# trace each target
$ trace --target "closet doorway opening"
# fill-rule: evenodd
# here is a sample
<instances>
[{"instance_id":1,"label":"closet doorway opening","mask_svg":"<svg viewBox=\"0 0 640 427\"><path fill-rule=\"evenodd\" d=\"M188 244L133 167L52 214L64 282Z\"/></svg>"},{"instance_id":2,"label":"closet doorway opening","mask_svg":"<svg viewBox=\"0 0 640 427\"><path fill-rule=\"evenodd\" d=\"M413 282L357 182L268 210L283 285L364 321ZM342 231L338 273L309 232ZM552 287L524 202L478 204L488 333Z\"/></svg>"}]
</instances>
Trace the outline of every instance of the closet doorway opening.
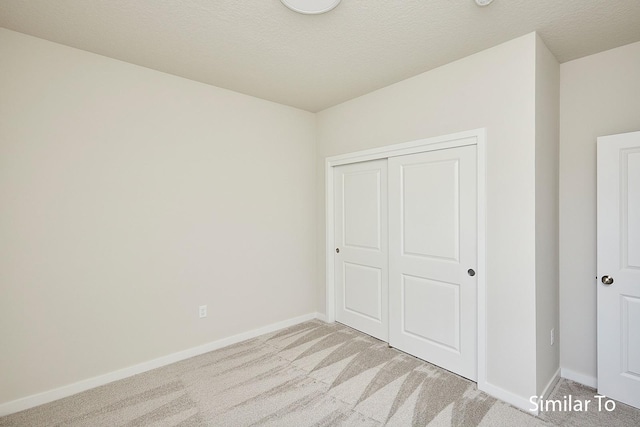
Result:
<instances>
[{"instance_id":1,"label":"closet doorway opening","mask_svg":"<svg viewBox=\"0 0 640 427\"><path fill-rule=\"evenodd\" d=\"M481 129L326 158L327 219L326 238L326 309L328 322L337 321L387 342L393 347L478 382L479 388L484 383L485 297L485 183L485 163L484 130Z\"/></svg>"}]
</instances>

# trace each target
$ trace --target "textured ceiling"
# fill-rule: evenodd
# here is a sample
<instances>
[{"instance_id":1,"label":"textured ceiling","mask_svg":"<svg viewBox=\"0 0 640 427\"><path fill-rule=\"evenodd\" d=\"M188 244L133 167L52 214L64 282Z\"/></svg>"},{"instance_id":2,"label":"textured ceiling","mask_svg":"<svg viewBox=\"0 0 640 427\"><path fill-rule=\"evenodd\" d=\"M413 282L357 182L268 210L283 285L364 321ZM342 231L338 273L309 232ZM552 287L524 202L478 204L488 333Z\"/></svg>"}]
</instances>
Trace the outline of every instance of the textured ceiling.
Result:
<instances>
[{"instance_id":1,"label":"textured ceiling","mask_svg":"<svg viewBox=\"0 0 640 427\"><path fill-rule=\"evenodd\" d=\"M189 0L173 1L139 0L1 0L0 5L0 26L95 53L311 111L320 110L533 31L537 31L561 63L566 61L640 40L640 0L496 0L487 7L478 7L473 0L344 0L335 10L323 15L300 15L286 8L277 0Z\"/></svg>"}]
</instances>

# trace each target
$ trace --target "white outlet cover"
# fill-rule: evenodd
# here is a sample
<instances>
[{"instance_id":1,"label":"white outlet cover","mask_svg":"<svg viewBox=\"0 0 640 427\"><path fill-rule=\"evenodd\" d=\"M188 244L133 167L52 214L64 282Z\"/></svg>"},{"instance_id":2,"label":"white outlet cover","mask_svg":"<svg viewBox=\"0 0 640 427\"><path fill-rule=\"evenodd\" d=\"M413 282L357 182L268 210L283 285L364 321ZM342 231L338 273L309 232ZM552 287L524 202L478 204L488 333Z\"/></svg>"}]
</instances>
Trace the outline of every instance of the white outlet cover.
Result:
<instances>
[{"instance_id":1,"label":"white outlet cover","mask_svg":"<svg viewBox=\"0 0 640 427\"><path fill-rule=\"evenodd\" d=\"M281 0L282 3L288 8L296 12L303 14L320 14L325 13L335 8L339 4L341 0Z\"/></svg>"}]
</instances>

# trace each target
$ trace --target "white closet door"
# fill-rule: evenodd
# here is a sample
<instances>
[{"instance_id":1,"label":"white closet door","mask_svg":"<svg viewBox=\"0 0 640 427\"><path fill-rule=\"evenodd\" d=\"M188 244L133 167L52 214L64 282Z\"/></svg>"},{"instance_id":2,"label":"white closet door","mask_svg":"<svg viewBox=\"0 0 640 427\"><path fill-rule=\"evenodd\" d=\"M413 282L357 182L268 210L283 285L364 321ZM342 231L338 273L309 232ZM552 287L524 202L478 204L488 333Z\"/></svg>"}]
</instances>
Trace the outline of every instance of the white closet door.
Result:
<instances>
[{"instance_id":1,"label":"white closet door","mask_svg":"<svg viewBox=\"0 0 640 427\"><path fill-rule=\"evenodd\" d=\"M597 266L599 282L597 288L598 389L598 393L640 409L640 131L597 138Z\"/></svg>"},{"instance_id":2,"label":"white closet door","mask_svg":"<svg viewBox=\"0 0 640 427\"><path fill-rule=\"evenodd\" d=\"M477 313L475 272L477 260L477 219L476 146L456 148L388 158L389 187L389 342L392 346L470 379L477 380Z\"/></svg>"},{"instance_id":3,"label":"white closet door","mask_svg":"<svg viewBox=\"0 0 640 427\"><path fill-rule=\"evenodd\" d=\"M388 266L387 169L387 159L339 166L335 168L334 182L335 232L335 253L336 320L384 341L388 341Z\"/></svg>"}]
</instances>

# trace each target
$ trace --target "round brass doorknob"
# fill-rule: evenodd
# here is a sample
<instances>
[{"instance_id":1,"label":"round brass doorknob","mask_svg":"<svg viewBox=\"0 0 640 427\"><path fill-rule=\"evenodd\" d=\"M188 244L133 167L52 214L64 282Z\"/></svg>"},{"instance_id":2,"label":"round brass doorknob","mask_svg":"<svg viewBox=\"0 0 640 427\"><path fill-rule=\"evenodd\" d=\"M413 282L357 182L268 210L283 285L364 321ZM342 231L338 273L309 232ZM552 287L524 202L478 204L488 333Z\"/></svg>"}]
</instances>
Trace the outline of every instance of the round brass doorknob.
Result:
<instances>
[{"instance_id":1,"label":"round brass doorknob","mask_svg":"<svg viewBox=\"0 0 640 427\"><path fill-rule=\"evenodd\" d=\"M604 276L603 276L601 280L603 284L608 285L610 285L614 283L614 281L613 277L606 275Z\"/></svg>"}]
</instances>

